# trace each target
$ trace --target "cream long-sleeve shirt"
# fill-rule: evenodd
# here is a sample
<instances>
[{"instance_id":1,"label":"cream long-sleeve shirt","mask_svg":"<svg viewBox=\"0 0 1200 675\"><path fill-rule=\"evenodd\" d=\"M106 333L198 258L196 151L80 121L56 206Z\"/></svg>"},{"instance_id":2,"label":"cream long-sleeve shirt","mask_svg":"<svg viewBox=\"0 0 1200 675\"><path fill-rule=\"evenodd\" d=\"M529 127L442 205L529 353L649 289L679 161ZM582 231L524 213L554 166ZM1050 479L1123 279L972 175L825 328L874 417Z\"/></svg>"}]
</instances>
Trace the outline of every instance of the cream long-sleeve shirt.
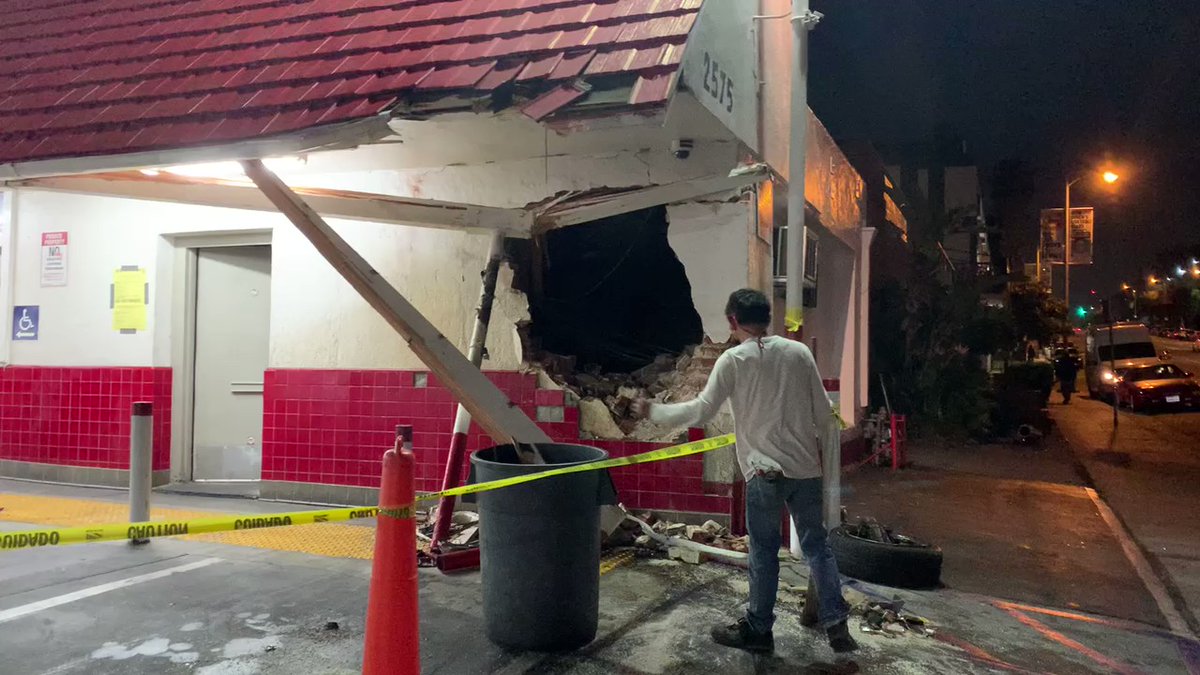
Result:
<instances>
[{"instance_id":1,"label":"cream long-sleeve shirt","mask_svg":"<svg viewBox=\"0 0 1200 675\"><path fill-rule=\"evenodd\" d=\"M648 415L653 422L673 427L698 426L712 418L728 398L731 403L737 440L736 452L740 468L748 480L759 470L780 470L786 477L798 479L822 476L821 439L837 434L836 421L811 351L803 343L771 335L760 340L751 339L725 352L719 357L701 394L692 401L676 404L653 404Z\"/></svg>"}]
</instances>

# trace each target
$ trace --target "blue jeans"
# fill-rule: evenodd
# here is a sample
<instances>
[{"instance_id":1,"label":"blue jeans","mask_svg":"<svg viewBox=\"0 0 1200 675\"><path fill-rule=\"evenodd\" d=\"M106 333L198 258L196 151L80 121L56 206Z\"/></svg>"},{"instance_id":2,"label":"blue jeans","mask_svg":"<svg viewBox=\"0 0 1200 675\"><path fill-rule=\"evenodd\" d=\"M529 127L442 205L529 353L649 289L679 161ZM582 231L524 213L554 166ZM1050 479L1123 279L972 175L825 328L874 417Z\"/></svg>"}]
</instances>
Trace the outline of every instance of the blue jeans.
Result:
<instances>
[{"instance_id":1,"label":"blue jeans","mask_svg":"<svg viewBox=\"0 0 1200 675\"><path fill-rule=\"evenodd\" d=\"M786 506L792 517L801 540L801 548L814 582L819 609L819 621L822 627L828 628L847 619L850 608L844 599L836 561L829 546L822 516L822 478L794 479L780 477L770 481L760 476L750 479L746 486L746 517L750 543L749 548L750 596L747 618L751 628L758 632L766 632L772 629L779 577L779 551L782 545L780 511Z\"/></svg>"}]
</instances>

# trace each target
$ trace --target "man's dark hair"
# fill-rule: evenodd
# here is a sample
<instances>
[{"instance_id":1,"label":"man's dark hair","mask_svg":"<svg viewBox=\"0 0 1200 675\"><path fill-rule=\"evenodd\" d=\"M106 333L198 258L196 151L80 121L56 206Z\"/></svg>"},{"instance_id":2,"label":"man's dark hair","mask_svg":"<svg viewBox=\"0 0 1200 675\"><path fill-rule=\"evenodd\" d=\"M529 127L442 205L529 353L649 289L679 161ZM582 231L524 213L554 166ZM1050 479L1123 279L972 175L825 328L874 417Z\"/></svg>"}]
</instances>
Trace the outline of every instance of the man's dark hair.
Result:
<instances>
[{"instance_id":1,"label":"man's dark hair","mask_svg":"<svg viewBox=\"0 0 1200 675\"><path fill-rule=\"evenodd\" d=\"M745 288L733 292L730 296L725 309L726 315L734 317L740 325L755 327L768 327L771 322L771 306L766 296L762 293L756 290Z\"/></svg>"}]
</instances>

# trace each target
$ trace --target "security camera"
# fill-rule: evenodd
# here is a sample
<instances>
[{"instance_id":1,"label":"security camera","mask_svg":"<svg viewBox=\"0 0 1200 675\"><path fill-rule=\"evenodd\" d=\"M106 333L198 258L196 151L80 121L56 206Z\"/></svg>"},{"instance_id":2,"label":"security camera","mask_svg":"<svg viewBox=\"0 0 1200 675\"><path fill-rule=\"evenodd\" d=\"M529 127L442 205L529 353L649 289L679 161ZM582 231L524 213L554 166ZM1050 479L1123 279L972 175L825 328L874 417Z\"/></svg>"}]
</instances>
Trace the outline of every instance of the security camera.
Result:
<instances>
[{"instance_id":1,"label":"security camera","mask_svg":"<svg viewBox=\"0 0 1200 675\"><path fill-rule=\"evenodd\" d=\"M681 138L671 142L671 151L677 159L684 160L689 158L694 147L694 143L693 139Z\"/></svg>"}]
</instances>

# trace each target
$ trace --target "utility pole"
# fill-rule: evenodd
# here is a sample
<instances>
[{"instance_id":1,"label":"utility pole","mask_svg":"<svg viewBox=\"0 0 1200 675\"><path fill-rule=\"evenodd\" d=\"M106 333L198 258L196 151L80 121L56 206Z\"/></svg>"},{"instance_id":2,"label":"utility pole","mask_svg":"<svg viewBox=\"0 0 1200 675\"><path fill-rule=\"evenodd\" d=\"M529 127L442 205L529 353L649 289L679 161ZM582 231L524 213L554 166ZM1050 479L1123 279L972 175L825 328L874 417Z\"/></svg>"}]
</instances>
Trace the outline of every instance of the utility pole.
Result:
<instances>
[{"instance_id":1,"label":"utility pole","mask_svg":"<svg viewBox=\"0 0 1200 675\"><path fill-rule=\"evenodd\" d=\"M1064 244L1065 248L1064 253L1064 299L1069 312L1071 306L1070 293L1070 268L1072 260L1072 255L1071 246L1072 242L1070 193L1071 187L1078 179L1067 181L1065 189L1064 228L1065 239Z\"/></svg>"},{"instance_id":2,"label":"utility pole","mask_svg":"<svg viewBox=\"0 0 1200 675\"><path fill-rule=\"evenodd\" d=\"M803 291L806 266L807 236L805 225L806 200L805 189L808 114L807 93L808 57L808 34L821 18L821 14L810 10L809 0L792 0L793 53L792 58L788 171L785 314L785 326L789 339L801 340L803 323ZM824 431L823 435L836 434L835 438L823 438L824 516L826 526L832 528L840 524L840 431ZM790 550L800 556L799 536L790 518ZM836 424L830 423L826 429L837 429Z\"/></svg>"},{"instance_id":3,"label":"utility pole","mask_svg":"<svg viewBox=\"0 0 1200 675\"><path fill-rule=\"evenodd\" d=\"M1116 378L1115 362L1114 339L1114 330L1113 317L1111 311L1109 299L1102 300L1102 315L1104 320L1108 325L1109 359L1109 370ZM1113 413L1113 430L1115 432L1119 424L1119 396L1118 383L1114 379L1113 388L1112 413Z\"/></svg>"},{"instance_id":4,"label":"utility pole","mask_svg":"<svg viewBox=\"0 0 1200 675\"><path fill-rule=\"evenodd\" d=\"M792 0L793 53L791 78L787 208L785 326L789 338L799 341L802 337L803 315L803 289L806 261L805 186L807 136L807 92L808 32L819 18L810 12L808 0Z\"/></svg>"}]
</instances>

